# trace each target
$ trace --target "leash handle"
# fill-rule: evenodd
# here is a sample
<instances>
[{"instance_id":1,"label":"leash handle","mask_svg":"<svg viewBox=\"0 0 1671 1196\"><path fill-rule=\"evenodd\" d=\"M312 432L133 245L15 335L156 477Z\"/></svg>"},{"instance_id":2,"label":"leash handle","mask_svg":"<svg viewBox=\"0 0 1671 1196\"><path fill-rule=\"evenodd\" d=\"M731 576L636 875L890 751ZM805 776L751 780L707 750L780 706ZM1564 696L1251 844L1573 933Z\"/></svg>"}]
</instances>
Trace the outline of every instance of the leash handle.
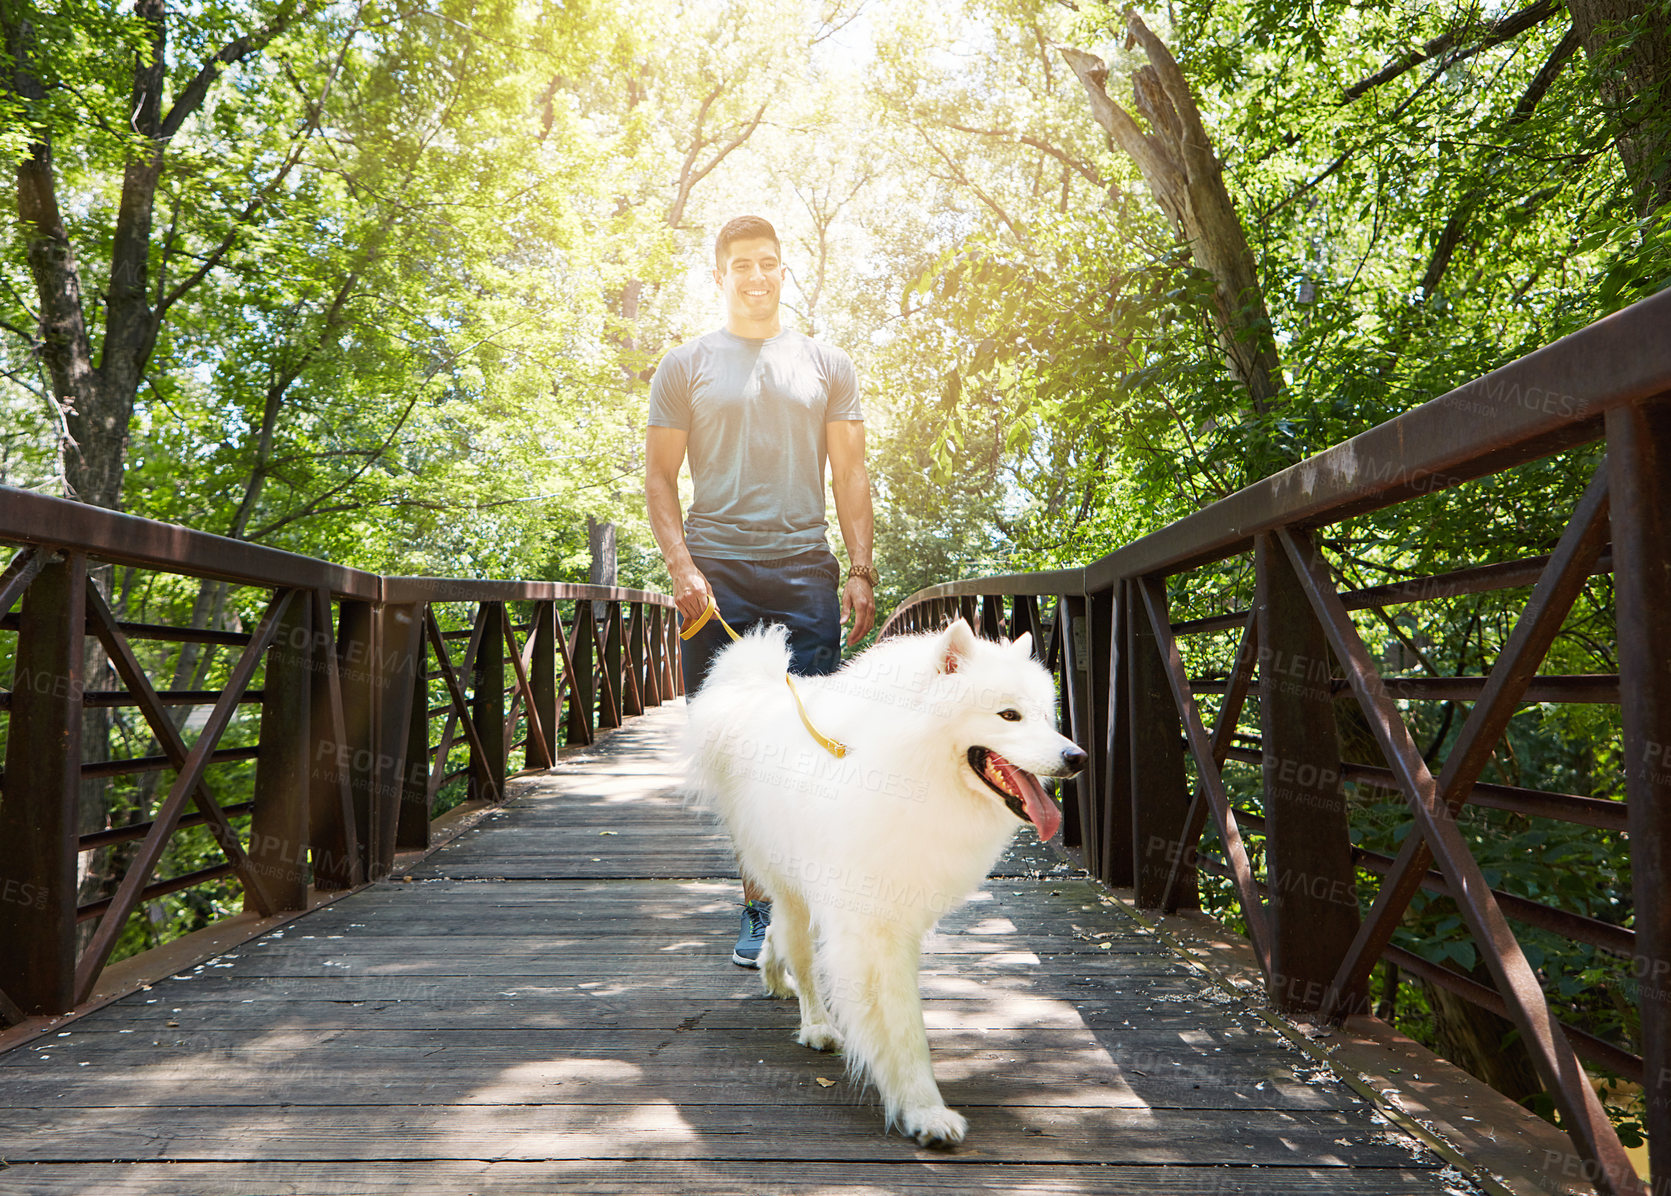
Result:
<instances>
[{"instance_id":1,"label":"leash handle","mask_svg":"<svg viewBox=\"0 0 1671 1196\"><path fill-rule=\"evenodd\" d=\"M710 594L707 604L702 613L679 631L681 640L689 640L703 628L713 618L718 617L721 625L734 642L742 637L725 621L720 613L715 599Z\"/></svg>"},{"instance_id":2,"label":"leash handle","mask_svg":"<svg viewBox=\"0 0 1671 1196\"><path fill-rule=\"evenodd\" d=\"M794 682L791 674L785 673L785 680L795 702L799 716L805 728L818 744L838 759L844 757L848 749L844 744L818 731L809 718ZM688 641L715 617L734 642L742 637L726 622L720 613L715 599L710 595L706 606L702 613L679 631L680 639Z\"/></svg>"}]
</instances>

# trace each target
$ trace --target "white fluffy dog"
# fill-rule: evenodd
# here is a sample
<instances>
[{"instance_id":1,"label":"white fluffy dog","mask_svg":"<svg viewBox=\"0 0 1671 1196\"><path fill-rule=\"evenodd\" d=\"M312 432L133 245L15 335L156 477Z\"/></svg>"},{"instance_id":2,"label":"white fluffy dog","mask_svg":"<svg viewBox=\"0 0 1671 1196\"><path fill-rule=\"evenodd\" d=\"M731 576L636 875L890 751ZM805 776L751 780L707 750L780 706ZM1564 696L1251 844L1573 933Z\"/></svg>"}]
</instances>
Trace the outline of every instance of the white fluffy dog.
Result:
<instances>
[{"instance_id":1,"label":"white fluffy dog","mask_svg":"<svg viewBox=\"0 0 1671 1196\"><path fill-rule=\"evenodd\" d=\"M799 1043L821 1050L843 1049L850 1073L878 1089L888 1122L925 1145L952 1145L965 1137L966 1119L946 1107L933 1077L920 1003L919 962L923 937L941 915L979 886L1023 819L1033 824L1042 841L1055 835L1062 815L1034 775L1071 776L1083 766L1086 753L1055 730L1055 695L1051 675L1030 656L1030 636L1003 643L980 640L961 619L939 633L888 638L830 677L794 679L811 725L849 748L841 759L819 746L803 723L785 677L790 653L782 627L759 628L720 653L689 707L690 782L696 799L718 811L731 832L742 868L773 900L772 922L760 956L765 987L774 996L799 995Z\"/></svg>"}]
</instances>

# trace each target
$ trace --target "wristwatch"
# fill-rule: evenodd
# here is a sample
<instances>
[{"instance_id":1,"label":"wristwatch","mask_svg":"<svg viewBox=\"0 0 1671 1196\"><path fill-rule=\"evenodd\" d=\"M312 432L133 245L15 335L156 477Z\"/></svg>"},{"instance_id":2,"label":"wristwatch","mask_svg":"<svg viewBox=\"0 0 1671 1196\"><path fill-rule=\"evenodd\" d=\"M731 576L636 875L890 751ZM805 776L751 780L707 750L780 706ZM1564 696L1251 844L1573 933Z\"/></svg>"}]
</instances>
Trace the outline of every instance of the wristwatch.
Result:
<instances>
[{"instance_id":1,"label":"wristwatch","mask_svg":"<svg viewBox=\"0 0 1671 1196\"><path fill-rule=\"evenodd\" d=\"M856 564L849 566L848 577L859 577L875 587L879 580L879 574L876 568L871 565Z\"/></svg>"}]
</instances>

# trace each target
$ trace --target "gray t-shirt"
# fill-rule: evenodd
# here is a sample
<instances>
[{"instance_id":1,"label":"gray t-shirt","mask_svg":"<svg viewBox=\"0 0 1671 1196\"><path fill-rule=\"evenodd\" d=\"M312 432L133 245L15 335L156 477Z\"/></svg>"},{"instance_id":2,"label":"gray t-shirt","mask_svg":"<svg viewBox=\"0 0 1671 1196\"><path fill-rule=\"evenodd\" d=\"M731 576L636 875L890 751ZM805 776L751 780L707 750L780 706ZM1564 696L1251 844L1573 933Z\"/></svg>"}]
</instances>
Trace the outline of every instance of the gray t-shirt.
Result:
<instances>
[{"instance_id":1,"label":"gray t-shirt","mask_svg":"<svg viewBox=\"0 0 1671 1196\"><path fill-rule=\"evenodd\" d=\"M863 419L854 367L846 353L790 329L764 340L742 338L722 328L675 348L664 357L652 379L648 423L685 430L694 494L685 523L686 544L693 555L726 559L763 560L787 557L826 545L824 486L827 421Z\"/></svg>"}]
</instances>

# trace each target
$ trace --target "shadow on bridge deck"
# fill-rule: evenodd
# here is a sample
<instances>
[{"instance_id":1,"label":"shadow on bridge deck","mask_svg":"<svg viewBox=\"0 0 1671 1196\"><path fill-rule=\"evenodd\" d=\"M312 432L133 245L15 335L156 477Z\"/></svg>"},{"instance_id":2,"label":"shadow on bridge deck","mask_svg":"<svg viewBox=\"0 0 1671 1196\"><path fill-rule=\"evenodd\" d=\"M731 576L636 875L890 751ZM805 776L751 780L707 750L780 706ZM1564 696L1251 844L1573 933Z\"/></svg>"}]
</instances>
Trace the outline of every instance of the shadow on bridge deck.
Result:
<instances>
[{"instance_id":1,"label":"shadow on bridge deck","mask_svg":"<svg viewBox=\"0 0 1671 1196\"><path fill-rule=\"evenodd\" d=\"M737 922L733 866L725 838L680 808L666 751L681 710L656 710L550 774L518 782L515 800L397 881L379 884L87 1016L0 1059L0 1192L117 1194L690 1192L1377 1193L1472 1191L1469 1185L1161 946L1039 848L1018 847L974 900L950 914L926 947L924 988L937 1074L948 1102L969 1116L970 1138L957 1152L930 1152L882 1131L879 1110L844 1080L839 1060L796 1046L794 1008L762 997L756 976L727 962Z\"/></svg>"}]
</instances>

